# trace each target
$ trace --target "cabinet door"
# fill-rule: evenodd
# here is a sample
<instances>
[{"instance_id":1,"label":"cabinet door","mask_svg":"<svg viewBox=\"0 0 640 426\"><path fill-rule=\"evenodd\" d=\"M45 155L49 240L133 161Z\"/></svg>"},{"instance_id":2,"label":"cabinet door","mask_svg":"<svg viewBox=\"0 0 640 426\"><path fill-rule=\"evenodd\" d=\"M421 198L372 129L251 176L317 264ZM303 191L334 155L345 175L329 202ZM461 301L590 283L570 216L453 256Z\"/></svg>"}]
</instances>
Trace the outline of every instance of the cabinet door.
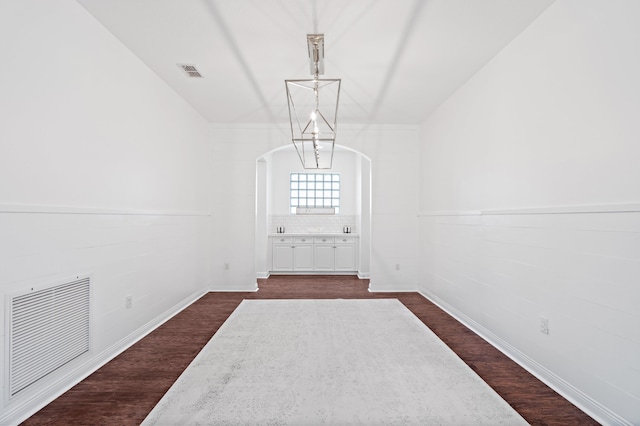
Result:
<instances>
[{"instance_id":1,"label":"cabinet door","mask_svg":"<svg viewBox=\"0 0 640 426\"><path fill-rule=\"evenodd\" d=\"M335 271L356 271L356 248L355 244L336 244L335 253Z\"/></svg>"},{"instance_id":2,"label":"cabinet door","mask_svg":"<svg viewBox=\"0 0 640 426\"><path fill-rule=\"evenodd\" d=\"M334 257L335 249L333 243L317 243L314 247L314 270L319 271L334 271Z\"/></svg>"},{"instance_id":3,"label":"cabinet door","mask_svg":"<svg viewBox=\"0 0 640 426\"><path fill-rule=\"evenodd\" d=\"M313 270L313 244L296 244L293 252L294 262L293 269L296 271L309 271Z\"/></svg>"},{"instance_id":4,"label":"cabinet door","mask_svg":"<svg viewBox=\"0 0 640 426\"><path fill-rule=\"evenodd\" d=\"M292 243L285 243L281 244L277 243L274 243L272 248L273 266L273 271L289 271L293 270L293 250Z\"/></svg>"}]
</instances>

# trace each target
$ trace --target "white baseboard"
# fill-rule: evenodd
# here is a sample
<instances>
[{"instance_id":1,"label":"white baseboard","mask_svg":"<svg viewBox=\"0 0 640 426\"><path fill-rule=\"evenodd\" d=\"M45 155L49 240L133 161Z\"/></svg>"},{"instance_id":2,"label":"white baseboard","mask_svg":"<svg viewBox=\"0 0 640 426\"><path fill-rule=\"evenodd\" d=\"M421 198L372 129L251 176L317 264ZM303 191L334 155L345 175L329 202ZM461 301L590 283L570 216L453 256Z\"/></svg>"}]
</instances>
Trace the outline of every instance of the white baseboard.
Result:
<instances>
[{"instance_id":1,"label":"white baseboard","mask_svg":"<svg viewBox=\"0 0 640 426\"><path fill-rule=\"evenodd\" d=\"M208 290L199 290L181 301L103 351L95 355L87 354L83 361L73 364L71 368L59 370L57 377L52 378L41 387L18 401L6 406L7 410L0 415L0 425L21 423L90 375L177 314L206 294Z\"/></svg>"},{"instance_id":2,"label":"white baseboard","mask_svg":"<svg viewBox=\"0 0 640 426\"><path fill-rule=\"evenodd\" d=\"M209 292L216 293L231 293L236 292L241 293L254 292L258 292L259 290L257 284L255 288L222 288L210 289Z\"/></svg>"},{"instance_id":3,"label":"white baseboard","mask_svg":"<svg viewBox=\"0 0 640 426\"><path fill-rule=\"evenodd\" d=\"M371 292L390 293L388 292L416 292L417 290L415 287L409 286L402 287L390 285L388 286L376 284L371 284L370 282L369 286L368 291Z\"/></svg>"},{"instance_id":4,"label":"white baseboard","mask_svg":"<svg viewBox=\"0 0 640 426\"><path fill-rule=\"evenodd\" d=\"M271 274L276 275L280 275L297 276L295 275L304 276L329 276L352 275L358 275L357 271L271 271Z\"/></svg>"},{"instance_id":5,"label":"white baseboard","mask_svg":"<svg viewBox=\"0 0 640 426\"><path fill-rule=\"evenodd\" d=\"M435 304L501 352L569 401L600 423L604 425L634 426L630 422L613 412L566 381L510 344L432 293L424 289L418 291L426 298Z\"/></svg>"},{"instance_id":6,"label":"white baseboard","mask_svg":"<svg viewBox=\"0 0 640 426\"><path fill-rule=\"evenodd\" d=\"M209 288L209 292L226 292L224 293L231 292L256 292L259 290L257 281L252 285L251 285L244 287L232 287L216 288L212 288L214 287Z\"/></svg>"}]
</instances>

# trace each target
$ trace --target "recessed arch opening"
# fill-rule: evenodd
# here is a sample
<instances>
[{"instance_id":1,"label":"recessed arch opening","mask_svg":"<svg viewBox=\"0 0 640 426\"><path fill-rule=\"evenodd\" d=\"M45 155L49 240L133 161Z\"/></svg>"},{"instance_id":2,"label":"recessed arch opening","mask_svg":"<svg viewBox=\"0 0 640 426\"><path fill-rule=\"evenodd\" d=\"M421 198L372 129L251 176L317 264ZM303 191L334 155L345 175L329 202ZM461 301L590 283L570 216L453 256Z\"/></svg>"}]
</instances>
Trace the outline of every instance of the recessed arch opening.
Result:
<instances>
[{"instance_id":1,"label":"recessed arch opening","mask_svg":"<svg viewBox=\"0 0 640 426\"><path fill-rule=\"evenodd\" d=\"M288 185L288 182L281 182L283 173L302 171L311 172L303 169L293 145L286 145L265 152L256 159L255 238L255 270L257 279L267 278L271 272L271 263L269 245L269 235L275 233L272 220L276 213L283 214L286 207L282 205L282 195L275 197L276 192L282 192L282 187L276 191L275 185ZM342 169L348 184L354 189L340 195L352 198L345 200L345 206L350 206L342 210L341 214L349 214L354 216L357 223L356 230L359 237L359 245L357 267L357 273L360 278L366 279L370 278L371 236L371 200L372 188L371 169L372 163L370 158L361 152L348 147L336 144L334 156L334 170L340 168L341 156L346 157L345 164L353 163L353 170L346 170L344 164ZM280 181L275 181L274 166L279 168ZM333 169L320 171L330 173ZM286 166L288 170L281 170Z\"/></svg>"}]
</instances>

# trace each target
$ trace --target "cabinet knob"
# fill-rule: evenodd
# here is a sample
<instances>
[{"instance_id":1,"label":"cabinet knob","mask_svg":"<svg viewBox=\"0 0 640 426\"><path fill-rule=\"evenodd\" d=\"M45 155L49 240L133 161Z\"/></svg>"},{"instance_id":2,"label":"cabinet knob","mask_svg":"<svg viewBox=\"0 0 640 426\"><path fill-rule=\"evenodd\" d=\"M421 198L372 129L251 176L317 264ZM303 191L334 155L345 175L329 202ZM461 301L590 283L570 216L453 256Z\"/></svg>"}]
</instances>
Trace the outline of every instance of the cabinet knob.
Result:
<instances>
[{"instance_id":1,"label":"cabinet knob","mask_svg":"<svg viewBox=\"0 0 640 426\"><path fill-rule=\"evenodd\" d=\"M347 239L343 239L343 242L347 242Z\"/></svg>"},{"instance_id":2,"label":"cabinet knob","mask_svg":"<svg viewBox=\"0 0 640 426\"><path fill-rule=\"evenodd\" d=\"M304 242L307 240L305 239L300 240Z\"/></svg>"},{"instance_id":3,"label":"cabinet knob","mask_svg":"<svg viewBox=\"0 0 640 426\"><path fill-rule=\"evenodd\" d=\"M279 240L282 242L283 242L286 240L284 239Z\"/></svg>"},{"instance_id":4,"label":"cabinet knob","mask_svg":"<svg viewBox=\"0 0 640 426\"><path fill-rule=\"evenodd\" d=\"M325 242L328 240L324 239L321 241Z\"/></svg>"}]
</instances>

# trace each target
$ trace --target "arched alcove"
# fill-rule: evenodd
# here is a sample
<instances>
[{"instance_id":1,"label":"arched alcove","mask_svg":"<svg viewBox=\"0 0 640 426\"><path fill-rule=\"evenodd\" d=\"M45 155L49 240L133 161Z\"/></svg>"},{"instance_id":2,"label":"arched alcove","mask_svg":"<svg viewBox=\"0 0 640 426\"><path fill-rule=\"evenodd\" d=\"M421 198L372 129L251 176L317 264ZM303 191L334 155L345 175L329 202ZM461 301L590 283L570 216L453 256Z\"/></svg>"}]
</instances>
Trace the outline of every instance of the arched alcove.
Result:
<instances>
[{"instance_id":1,"label":"arched alcove","mask_svg":"<svg viewBox=\"0 0 640 426\"><path fill-rule=\"evenodd\" d=\"M274 233L273 217L288 214L288 200L283 200L283 187L288 188L288 178L285 182L283 176L297 172L312 172L312 170L304 170L292 145L288 145L268 151L256 159L256 188L255 261L256 278L265 278L269 276L270 265L268 241L269 234ZM358 277L363 278L370 278L371 236L371 159L360 152L347 147L336 145L334 156L334 165L332 170L322 170L322 172L338 172L345 176L342 183L346 190L341 192L341 213L356 222L355 231L359 235L358 266ZM281 185L276 192L274 185ZM279 196L274 196L278 191Z\"/></svg>"}]
</instances>

